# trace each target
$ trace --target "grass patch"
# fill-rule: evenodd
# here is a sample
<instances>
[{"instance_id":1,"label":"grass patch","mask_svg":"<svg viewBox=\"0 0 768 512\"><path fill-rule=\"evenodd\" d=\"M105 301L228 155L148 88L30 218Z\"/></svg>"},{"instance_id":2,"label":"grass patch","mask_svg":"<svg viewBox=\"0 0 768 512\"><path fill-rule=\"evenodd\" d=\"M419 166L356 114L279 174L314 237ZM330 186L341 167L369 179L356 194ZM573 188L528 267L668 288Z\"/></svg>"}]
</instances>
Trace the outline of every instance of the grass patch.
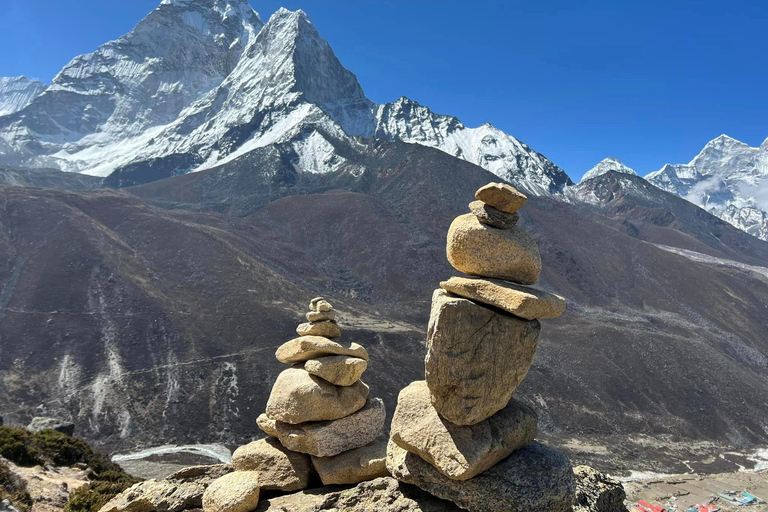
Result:
<instances>
[{"instance_id":1,"label":"grass patch","mask_svg":"<svg viewBox=\"0 0 768 512\"><path fill-rule=\"evenodd\" d=\"M118 473L112 472L106 472L100 476L100 479L90 483L80 488L71 494L68 502L63 512L98 512L105 504L128 488L141 481L123 472Z\"/></svg>"},{"instance_id":2,"label":"grass patch","mask_svg":"<svg viewBox=\"0 0 768 512\"><path fill-rule=\"evenodd\" d=\"M85 463L96 475L96 479L71 494L64 512L96 512L113 498L129 487L140 481L123 471L119 465L110 461L107 456L93 449L84 441L53 430L44 430L33 434L23 429L0 426L0 456L20 466L50 465L59 466L71 466L77 463ZM23 482L19 481L8 468L6 464L1 464L0 469L0 499L10 499L13 504L25 512L32 504Z\"/></svg>"}]
</instances>

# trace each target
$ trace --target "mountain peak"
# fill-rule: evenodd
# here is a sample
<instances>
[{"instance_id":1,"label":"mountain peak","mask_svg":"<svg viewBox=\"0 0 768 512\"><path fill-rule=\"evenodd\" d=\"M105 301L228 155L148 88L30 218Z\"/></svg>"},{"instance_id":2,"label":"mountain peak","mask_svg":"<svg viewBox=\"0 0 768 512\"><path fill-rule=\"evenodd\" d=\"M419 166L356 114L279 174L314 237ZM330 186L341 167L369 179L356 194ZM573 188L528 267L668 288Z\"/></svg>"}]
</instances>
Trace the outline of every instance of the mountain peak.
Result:
<instances>
[{"instance_id":1,"label":"mountain peak","mask_svg":"<svg viewBox=\"0 0 768 512\"><path fill-rule=\"evenodd\" d=\"M612 171L637 176L637 172L627 166L617 159L612 157L609 157L604 159L594 167L584 174L581 181L582 182L592 179Z\"/></svg>"},{"instance_id":2,"label":"mountain peak","mask_svg":"<svg viewBox=\"0 0 768 512\"><path fill-rule=\"evenodd\" d=\"M20 110L26 106L46 89L47 85L37 80L33 80L25 76L19 76L17 77L0 77L0 116L14 113Z\"/></svg>"}]
</instances>

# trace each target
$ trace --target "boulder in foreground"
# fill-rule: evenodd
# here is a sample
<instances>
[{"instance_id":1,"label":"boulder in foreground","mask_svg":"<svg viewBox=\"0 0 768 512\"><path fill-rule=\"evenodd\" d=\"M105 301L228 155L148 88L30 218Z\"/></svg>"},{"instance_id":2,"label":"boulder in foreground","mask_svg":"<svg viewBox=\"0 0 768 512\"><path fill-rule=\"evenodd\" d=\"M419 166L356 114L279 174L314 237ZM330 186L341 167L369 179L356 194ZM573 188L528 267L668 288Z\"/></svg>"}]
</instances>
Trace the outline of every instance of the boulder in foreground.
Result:
<instances>
[{"instance_id":1,"label":"boulder in foreground","mask_svg":"<svg viewBox=\"0 0 768 512\"><path fill-rule=\"evenodd\" d=\"M490 417L507 405L516 389L525 377L534 359L539 339L540 325L537 320L525 320L463 298L453 296L444 290L439 289L434 292L427 338L427 354L425 362L425 376L435 409L442 417L458 425L471 425Z\"/></svg>"},{"instance_id":2,"label":"boulder in foreground","mask_svg":"<svg viewBox=\"0 0 768 512\"><path fill-rule=\"evenodd\" d=\"M513 452L530 444L537 436L537 418L533 409L512 399L505 408L489 418L474 425L462 426L456 425L440 417L430 402L429 390L424 381L416 381L401 391L391 425L391 439L401 447L420 456L447 477L456 480L467 480L487 470Z\"/></svg>"},{"instance_id":3,"label":"boulder in foreground","mask_svg":"<svg viewBox=\"0 0 768 512\"><path fill-rule=\"evenodd\" d=\"M434 467L417 455L409 452L390 440L387 456L387 466L394 477L401 481L416 485L425 491L440 498L452 501L460 507L473 512L569 512L573 503L575 486L573 470L567 456L537 442L514 453L488 470L466 481L455 481L444 476Z\"/></svg>"},{"instance_id":4,"label":"boulder in foreground","mask_svg":"<svg viewBox=\"0 0 768 512\"><path fill-rule=\"evenodd\" d=\"M625 504L626 494L621 482L601 473L595 469L588 466L576 466L574 470L576 481L576 494L574 502L574 512L628 512Z\"/></svg>"},{"instance_id":5,"label":"boulder in foreground","mask_svg":"<svg viewBox=\"0 0 768 512\"><path fill-rule=\"evenodd\" d=\"M256 512L317 512L321 511L336 512L465 512L452 503L432 496L411 485L401 483L389 476L362 483L350 489L338 490L334 488L320 488L262 501Z\"/></svg>"},{"instance_id":6,"label":"boulder in foreground","mask_svg":"<svg viewBox=\"0 0 768 512\"><path fill-rule=\"evenodd\" d=\"M304 489L308 486L311 468L310 460L308 455L291 451L283 447L277 439L271 437L256 441L240 447L233 454L232 463L236 471L256 471L259 475L259 488L267 490L276 490L288 492Z\"/></svg>"},{"instance_id":7,"label":"boulder in foreground","mask_svg":"<svg viewBox=\"0 0 768 512\"><path fill-rule=\"evenodd\" d=\"M268 434L278 438L283 445L290 450L305 453L319 457L331 457L346 451L364 446L372 442L377 438L385 424L386 414L383 401L379 398L371 398L363 408L351 415L334 421L314 422L295 425L275 420L266 414L260 415L257 421L259 427Z\"/></svg>"},{"instance_id":8,"label":"boulder in foreground","mask_svg":"<svg viewBox=\"0 0 768 512\"><path fill-rule=\"evenodd\" d=\"M342 453L333 457L312 457L312 463L319 475L324 485L332 485L355 484L385 476L389 476L389 472L386 467L386 459L387 439L379 438L371 444Z\"/></svg>"},{"instance_id":9,"label":"boulder in foreground","mask_svg":"<svg viewBox=\"0 0 768 512\"><path fill-rule=\"evenodd\" d=\"M224 476L212 482L206 490L203 496L202 505L204 512L251 512L257 507L260 493L258 477L258 472L252 471L237 471Z\"/></svg>"}]
</instances>

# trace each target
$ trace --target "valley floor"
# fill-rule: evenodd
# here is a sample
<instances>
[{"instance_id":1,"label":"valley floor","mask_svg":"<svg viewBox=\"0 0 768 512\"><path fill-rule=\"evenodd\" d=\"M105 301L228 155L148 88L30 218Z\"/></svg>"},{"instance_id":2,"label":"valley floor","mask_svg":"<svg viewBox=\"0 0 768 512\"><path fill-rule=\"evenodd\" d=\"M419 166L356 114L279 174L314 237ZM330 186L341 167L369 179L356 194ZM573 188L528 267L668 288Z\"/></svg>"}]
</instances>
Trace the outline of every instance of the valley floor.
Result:
<instances>
[{"instance_id":1,"label":"valley floor","mask_svg":"<svg viewBox=\"0 0 768 512\"><path fill-rule=\"evenodd\" d=\"M677 475L624 482L627 498L630 504L643 500L655 505L664 506L667 510L685 511L694 505L714 503L722 512L738 510L760 512L768 511L768 504L742 505L731 503L720 495L721 493L746 491L764 500L768 499L768 469L755 472L741 472L706 475Z\"/></svg>"}]
</instances>

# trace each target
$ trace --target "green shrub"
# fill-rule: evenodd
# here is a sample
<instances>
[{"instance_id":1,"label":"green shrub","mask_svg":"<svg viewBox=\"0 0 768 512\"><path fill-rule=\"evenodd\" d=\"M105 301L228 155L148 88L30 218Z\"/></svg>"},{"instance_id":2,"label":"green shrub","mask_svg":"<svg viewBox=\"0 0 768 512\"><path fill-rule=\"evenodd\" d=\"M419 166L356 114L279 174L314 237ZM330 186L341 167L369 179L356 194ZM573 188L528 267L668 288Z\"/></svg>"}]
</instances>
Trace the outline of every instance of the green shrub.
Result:
<instances>
[{"instance_id":1,"label":"green shrub","mask_svg":"<svg viewBox=\"0 0 768 512\"><path fill-rule=\"evenodd\" d=\"M45 430L32 434L23 429L0 426L0 455L18 465L27 466L42 464L50 464L60 466L69 466L79 463L84 463L97 474L96 479L71 494L64 512L96 512L109 501L129 487L140 481L124 472L118 464L111 462L107 456L93 449L84 441L53 430ZM18 489L11 485L13 475L5 466L6 475L0 470L0 498L8 498L25 511L32 503L25 489Z\"/></svg>"},{"instance_id":2,"label":"green shrub","mask_svg":"<svg viewBox=\"0 0 768 512\"><path fill-rule=\"evenodd\" d=\"M120 473L106 472L113 479L107 480L98 480L90 483L80 488L71 494L68 502L63 512L97 512L107 503L113 498L131 486L140 481L123 473L120 478L116 478Z\"/></svg>"},{"instance_id":3,"label":"green shrub","mask_svg":"<svg viewBox=\"0 0 768 512\"><path fill-rule=\"evenodd\" d=\"M4 426L0 426L0 456L18 465L27 466L41 465L44 461L37 449L33 446L30 434L25 430Z\"/></svg>"}]
</instances>

